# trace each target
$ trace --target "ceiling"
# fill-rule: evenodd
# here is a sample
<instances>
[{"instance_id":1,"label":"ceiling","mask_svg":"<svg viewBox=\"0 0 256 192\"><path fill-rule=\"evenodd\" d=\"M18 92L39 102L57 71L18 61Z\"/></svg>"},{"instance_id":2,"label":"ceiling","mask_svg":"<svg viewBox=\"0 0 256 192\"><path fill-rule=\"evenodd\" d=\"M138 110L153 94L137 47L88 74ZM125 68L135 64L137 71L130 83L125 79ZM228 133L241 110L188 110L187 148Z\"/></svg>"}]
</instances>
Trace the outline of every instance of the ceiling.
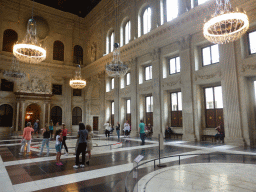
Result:
<instances>
[{"instance_id":1,"label":"ceiling","mask_svg":"<svg viewBox=\"0 0 256 192\"><path fill-rule=\"evenodd\" d=\"M81 17L85 17L101 0L49 0L51 1L45 0L33 0L36 2L44 5L49 6L62 11L71 13L77 15Z\"/></svg>"}]
</instances>

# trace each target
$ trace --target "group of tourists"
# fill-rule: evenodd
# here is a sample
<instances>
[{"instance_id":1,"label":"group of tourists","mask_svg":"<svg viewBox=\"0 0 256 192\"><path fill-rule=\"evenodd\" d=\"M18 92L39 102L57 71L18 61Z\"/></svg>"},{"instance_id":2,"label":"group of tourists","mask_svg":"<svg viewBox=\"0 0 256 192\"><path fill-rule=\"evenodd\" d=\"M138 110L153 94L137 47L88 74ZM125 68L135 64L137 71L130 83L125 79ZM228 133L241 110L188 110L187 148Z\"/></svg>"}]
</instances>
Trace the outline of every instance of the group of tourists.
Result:
<instances>
[{"instance_id":1,"label":"group of tourists","mask_svg":"<svg viewBox=\"0 0 256 192\"><path fill-rule=\"evenodd\" d=\"M118 135L118 141L120 138L120 124L118 121L115 127L115 128L114 130L114 126L112 124L111 126L108 120L104 125L105 129L105 133L106 137L109 137L111 133L114 133L112 132L116 129L117 137ZM124 133L125 137L128 137L131 131L131 127L128 120L124 123Z\"/></svg>"},{"instance_id":2,"label":"group of tourists","mask_svg":"<svg viewBox=\"0 0 256 192\"><path fill-rule=\"evenodd\" d=\"M89 161L91 157L91 151L93 147L92 140L93 136L92 129L90 125L84 125L84 123L80 122L79 125L79 131L78 131L76 147L75 154L76 156L74 168L83 167L85 166L85 163L89 166ZM62 125L60 129L56 130L55 134L55 138L56 144L55 142L56 156L56 165L60 166L64 164L60 161L61 155L61 151L64 145L65 150L64 151L65 155L68 155L68 148L66 144L68 130L63 122ZM31 122L27 122L27 127L24 128L23 133L22 145L20 151L19 155L23 155L24 150L26 143L27 145L27 151L26 155L29 155L30 150L30 146L32 137L32 133L39 132L38 129L38 124L33 130ZM50 125L46 124L42 131L43 138L40 152L37 156L42 156L44 147L46 144L47 152L45 156L49 156L50 149L49 147L49 143L51 139L53 136L53 126L52 119ZM82 152L82 161L80 165L79 161L79 156ZM85 154L88 154L88 158L85 162ZM37 119L36 123L40 122Z\"/></svg>"}]
</instances>

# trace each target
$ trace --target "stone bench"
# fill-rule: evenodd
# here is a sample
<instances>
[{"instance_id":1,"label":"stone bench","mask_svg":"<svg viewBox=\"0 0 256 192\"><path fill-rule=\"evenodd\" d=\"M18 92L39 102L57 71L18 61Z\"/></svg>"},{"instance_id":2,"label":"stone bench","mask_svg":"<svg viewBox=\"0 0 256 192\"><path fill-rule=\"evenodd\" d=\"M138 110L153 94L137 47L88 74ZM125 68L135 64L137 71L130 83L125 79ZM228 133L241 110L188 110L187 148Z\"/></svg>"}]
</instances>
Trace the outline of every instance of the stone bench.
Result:
<instances>
[{"instance_id":1,"label":"stone bench","mask_svg":"<svg viewBox=\"0 0 256 192\"><path fill-rule=\"evenodd\" d=\"M213 141L211 142L216 142L215 135L202 135L201 137L201 141L205 141L209 138Z\"/></svg>"}]
</instances>

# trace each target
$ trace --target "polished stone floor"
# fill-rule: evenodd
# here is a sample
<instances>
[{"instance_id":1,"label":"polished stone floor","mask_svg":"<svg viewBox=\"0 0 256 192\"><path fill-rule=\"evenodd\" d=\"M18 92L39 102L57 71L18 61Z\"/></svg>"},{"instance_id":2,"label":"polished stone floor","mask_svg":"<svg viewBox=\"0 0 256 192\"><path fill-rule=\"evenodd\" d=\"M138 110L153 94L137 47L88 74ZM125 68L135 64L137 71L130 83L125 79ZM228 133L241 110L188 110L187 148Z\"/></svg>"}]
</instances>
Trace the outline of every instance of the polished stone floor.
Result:
<instances>
[{"instance_id":1,"label":"polished stone floor","mask_svg":"<svg viewBox=\"0 0 256 192\"><path fill-rule=\"evenodd\" d=\"M125 179L130 170L133 168L133 161L139 154L144 156L143 162L159 157L157 140L146 140L146 145L140 145L140 138L126 138L122 137L121 141L118 141L116 136L112 136L108 139L103 135L95 135L93 142L92 156L89 167L87 164L84 168L73 169L75 158L73 154L76 141L76 137L68 137L67 144L69 148L69 156L62 155L61 160L64 166L56 166L54 141L50 142L50 157L38 157L37 155L41 146L41 138L33 138L31 151L29 154L19 155L21 137L1 136L0 145L0 191L12 192L27 191L64 191L109 192L125 192ZM216 173L218 175L227 174L232 168L232 163L237 163L237 165L252 166L252 169L248 168L245 171L255 173L254 168L256 161L256 153L254 149L246 149L229 145L206 142L199 143L176 140L165 140L164 145L164 150L161 152L161 156L182 155L180 161L182 165L178 165L179 161L177 157L163 159L161 163L166 164L168 168L161 168L155 167L153 162L147 164L139 169L138 181L140 180L139 185L144 182L148 184L142 187L140 191L151 191L156 188L149 187L161 184L161 179L154 175L157 171L161 171L174 169L175 171L167 171L171 175L167 175L161 186L170 179L170 182L176 174L181 175L177 170L181 170L181 166L185 167L191 165L197 164L216 165L217 167L226 163L231 166L228 170L218 168L225 173L217 173L211 169L203 173L209 178ZM133 192L136 182L130 174L128 177L128 190ZM179 191L171 187L166 187L161 190L157 190L158 192L163 191ZM208 191L208 188L197 186L197 191ZM253 186L256 178L253 177L249 186ZM217 191L226 191L222 188L213 188ZM150 181L144 179L151 175ZM244 153L244 157L236 155ZM154 184L154 179L157 179L157 184ZM187 181L185 176L183 181ZM188 186L192 183L188 181ZM45 155L46 149L43 150ZM187 185L186 189L190 189ZM249 192L251 187L248 187ZM186 173L190 172L186 170Z\"/></svg>"}]
</instances>

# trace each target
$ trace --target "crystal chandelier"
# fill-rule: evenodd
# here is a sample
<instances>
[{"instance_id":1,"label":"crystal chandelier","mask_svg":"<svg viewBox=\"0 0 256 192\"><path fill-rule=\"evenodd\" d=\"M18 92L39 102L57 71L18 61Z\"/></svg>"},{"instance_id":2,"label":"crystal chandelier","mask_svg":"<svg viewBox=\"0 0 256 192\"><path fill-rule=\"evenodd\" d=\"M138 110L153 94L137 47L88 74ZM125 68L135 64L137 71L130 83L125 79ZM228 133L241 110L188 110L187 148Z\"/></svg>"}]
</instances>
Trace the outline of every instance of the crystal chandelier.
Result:
<instances>
[{"instance_id":1,"label":"crystal chandelier","mask_svg":"<svg viewBox=\"0 0 256 192\"><path fill-rule=\"evenodd\" d=\"M117 43L115 43L114 48L115 48L113 52L113 60L109 63L107 63L106 67L106 71L109 76L114 77L118 77L122 76L121 77L125 75L129 69L127 65L123 63L120 59L120 51L118 47L119 47Z\"/></svg>"},{"instance_id":2,"label":"crystal chandelier","mask_svg":"<svg viewBox=\"0 0 256 192\"><path fill-rule=\"evenodd\" d=\"M32 18L28 20L27 28L27 32L24 40L20 43L15 44L13 48L13 53L14 55L19 61L27 63L39 63L46 59L46 51L45 49L41 47L41 45L38 40L36 33L36 22L33 18L33 7L32 9Z\"/></svg>"},{"instance_id":3,"label":"crystal chandelier","mask_svg":"<svg viewBox=\"0 0 256 192\"><path fill-rule=\"evenodd\" d=\"M75 89L83 89L86 85L86 81L82 79L81 74L81 69L80 65L78 65L76 71L75 70L75 75L74 79L70 79L70 83L69 83L72 88Z\"/></svg>"},{"instance_id":4,"label":"crystal chandelier","mask_svg":"<svg viewBox=\"0 0 256 192\"><path fill-rule=\"evenodd\" d=\"M249 26L249 21L248 17L245 12L233 11L231 7L230 0L216 0L216 9L214 14L211 19L204 24L204 27L203 32L206 39L211 42L215 44L223 44L235 41L237 40L248 30Z\"/></svg>"},{"instance_id":5,"label":"crystal chandelier","mask_svg":"<svg viewBox=\"0 0 256 192\"><path fill-rule=\"evenodd\" d=\"M10 81L23 80L26 76L26 74L24 72L20 71L19 62L15 57L13 57L12 64L10 70L5 70L3 73L4 77L8 80Z\"/></svg>"}]
</instances>

